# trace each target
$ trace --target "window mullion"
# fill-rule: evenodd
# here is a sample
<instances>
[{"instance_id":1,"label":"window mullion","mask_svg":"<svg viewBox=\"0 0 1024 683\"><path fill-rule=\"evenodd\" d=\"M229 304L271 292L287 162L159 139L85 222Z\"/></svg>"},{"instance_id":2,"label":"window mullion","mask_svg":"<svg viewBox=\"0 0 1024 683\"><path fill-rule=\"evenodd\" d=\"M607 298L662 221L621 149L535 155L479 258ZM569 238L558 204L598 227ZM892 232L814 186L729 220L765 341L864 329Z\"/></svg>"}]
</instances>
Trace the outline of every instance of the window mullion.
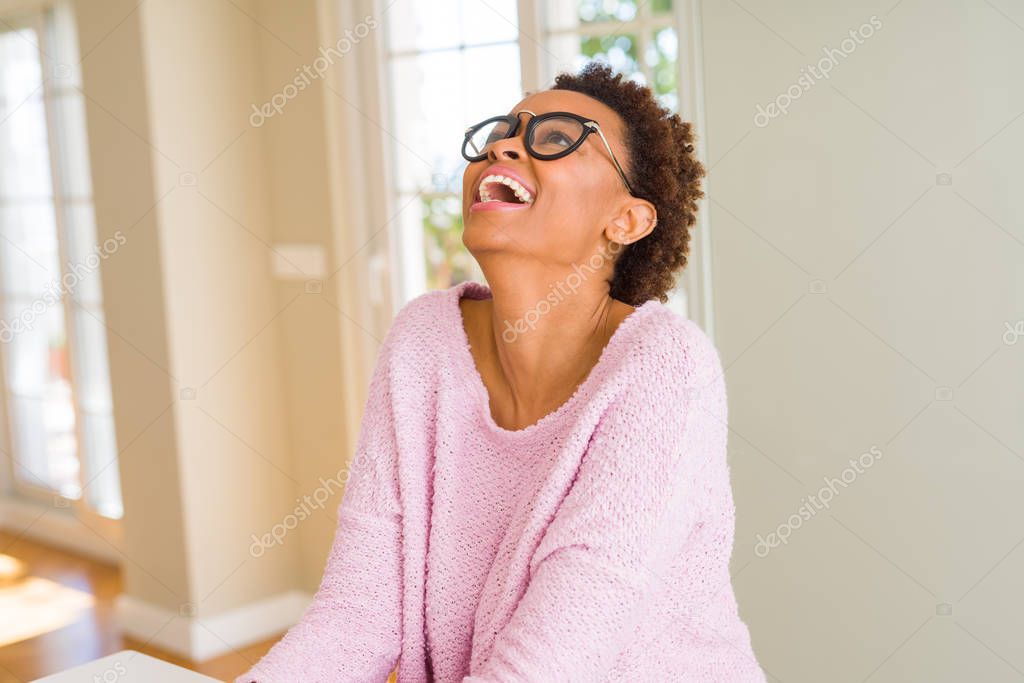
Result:
<instances>
[{"instance_id":1,"label":"window mullion","mask_svg":"<svg viewBox=\"0 0 1024 683\"><path fill-rule=\"evenodd\" d=\"M580 23L571 27L547 30L546 35L551 36L576 35L583 37L608 37L638 31L648 31L652 33L658 29L675 26L672 15L657 15L648 18L631 20L623 22L617 21L609 21Z\"/></svg>"},{"instance_id":2,"label":"window mullion","mask_svg":"<svg viewBox=\"0 0 1024 683\"><path fill-rule=\"evenodd\" d=\"M519 27L519 34L518 38L520 58L520 69L523 91L528 92L541 89L546 84L547 60L547 37L540 7L538 0L521 0L517 3Z\"/></svg>"}]
</instances>

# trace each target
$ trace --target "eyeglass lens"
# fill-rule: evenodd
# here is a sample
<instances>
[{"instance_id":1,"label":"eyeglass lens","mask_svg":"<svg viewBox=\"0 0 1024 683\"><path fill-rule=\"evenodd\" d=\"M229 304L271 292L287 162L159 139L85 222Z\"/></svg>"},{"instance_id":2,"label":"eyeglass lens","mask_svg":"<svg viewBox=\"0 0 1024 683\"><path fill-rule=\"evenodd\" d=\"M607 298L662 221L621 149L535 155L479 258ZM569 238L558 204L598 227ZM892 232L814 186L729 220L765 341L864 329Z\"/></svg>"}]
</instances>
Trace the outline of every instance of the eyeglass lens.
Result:
<instances>
[{"instance_id":1,"label":"eyeglass lens","mask_svg":"<svg viewBox=\"0 0 1024 683\"><path fill-rule=\"evenodd\" d=\"M557 116L542 120L533 127L532 133L526 141L527 147L536 153L547 156L557 154L573 146L584 134L586 130L582 123L572 118ZM509 124L505 121L499 120L489 122L473 131L464 144L464 153L473 157L485 155L493 143L508 136Z\"/></svg>"}]
</instances>

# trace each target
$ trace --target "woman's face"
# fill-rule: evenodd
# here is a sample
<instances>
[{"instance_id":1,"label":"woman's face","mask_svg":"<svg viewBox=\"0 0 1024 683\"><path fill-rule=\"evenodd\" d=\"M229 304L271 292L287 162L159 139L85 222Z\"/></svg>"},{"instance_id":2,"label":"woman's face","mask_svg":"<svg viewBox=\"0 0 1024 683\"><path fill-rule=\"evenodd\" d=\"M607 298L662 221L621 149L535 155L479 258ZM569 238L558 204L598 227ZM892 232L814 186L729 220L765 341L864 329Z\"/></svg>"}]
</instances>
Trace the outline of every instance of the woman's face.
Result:
<instances>
[{"instance_id":1,"label":"woman's face","mask_svg":"<svg viewBox=\"0 0 1024 683\"><path fill-rule=\"evenodd\" d=\"M551 269L553 275L575 264L589 261L613 235L610 222L621 214L625 204L632 199L597 133L589 135L582 145L567 156L553 160L534 159L525 149L524 132L531 115L522 112L516 136L492 143L486 159L468 164L463 181L464 244L484 267L510 263L510 256L544 266L558 266ZM532 94L520 102L508 113L515 114L525 109L538 115L553 111L568 111L597 121L617 158L628 175L630 166L624 145L623 122L616 112L599 101L581 93L565 90L548 90ZM496 165L508 169L522 180L534 198L533 204L500 207L493 211L470 207L477 202L479 183L486 176L500 171L491 168ZM498 253L503 259L491 259Z\"/></svg>"}]
</instances>

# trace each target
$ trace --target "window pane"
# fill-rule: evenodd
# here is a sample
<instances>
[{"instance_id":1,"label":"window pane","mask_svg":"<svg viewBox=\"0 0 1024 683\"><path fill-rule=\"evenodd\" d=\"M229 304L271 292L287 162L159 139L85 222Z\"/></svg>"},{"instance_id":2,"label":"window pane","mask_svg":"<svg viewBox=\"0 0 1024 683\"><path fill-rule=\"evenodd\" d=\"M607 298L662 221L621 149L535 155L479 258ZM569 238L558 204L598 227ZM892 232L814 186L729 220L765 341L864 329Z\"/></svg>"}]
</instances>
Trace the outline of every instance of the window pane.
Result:
<instances>
[{"instance_id":1,"label":"window pane","mask_svg":"<svg viewBox=\"0 0 1024 683\"><path fill-rule=\"evenodd\" d=\"M14 31L0 32L0 122L12 110L32 94L41 95L42 76L35 31L26 28Z\"/></svg>"},{"instance_id":2,"label":"window pane","mask_svg":"<svg viewBox=\"0 0 1024 683\"><path fill-rule=\"evenodd\" d=\"M461 187L461 176L466 164L460 153L465 127L491 115L507 113L522 97L522 90L517 45L510 44L393 58L391 70L395 125L393 145L396 156L397 187L402 192L410 193L437 187Z\"/></svg>"},{"instance_id":3,"label":"window pane","mask_svg":"<svg viewBox=\"0 0 1024 683\"><path fill-rule=\"evenodd\" d=\"M427 278L424 266L425 238L422 222L423 218L422 207L419 194L399 194L396 198L396 207L397 215L392 223L397 226L397 239L396 250L398 262L395 266L401 269L399 273L403 297L407 300L426 291Z\"/></svg>"},{"instance_id":4,"label":"window pane","mask_svg":"<svg viewBox=\"0 0 1024 683\"><path fill-rule=\"evenodd\" d=\"M577 64L577 69L591 59L598 59L608 62L615 71L630 74L636 73L639 69L639 62L637 52L637 41L635 35L622 34L616 35L585 37L581 39L581 57Z\"/></svg>"},{"instance_id":5,"label":"window pane","mask_svg":"<svg viewBox=\"0 0 1024 683\"><path fill-rule=\"evenodd\" d=\"M618 21L629 21L636 17L638 8L635 0L579 0L578 7L578 15L582 22Z\"/></svg>"},{"instance_id":6,"label":"window pane","mask_svg":"<svg viewBox=\"0 0 1024 683\"><path fill-rule=\"evenodd\" d=\"M100 274L104 261L104 254L108 259L122 244L115 239L105 244L97 244L93 204L89 203L74 203L65 206L66 256L69 267L62 280L65 292L79 302L93 306L99 306L102 300Z\"/></svg>"},{"instance_id":7,"label":"window pane","mask_svg":"<svg viewBox=\"0 0 1024 683\"><path fill-rule=\"evenodd\" d=\"M95 414L83 413L84 451L86 459L85 493L87 501L101 515L112 518L120 518L123 514L113 416L109 413Z\"/></svg>"},{"instance_id":8,"label":"window pane","mask_svg":"<svg viewBox=\"0 0 1024 683\"><path fill-rule=\"evenodd\" d=\"M112 408L110 391L107 349L107 331L102 310L89 307L76 305L73 309L76 338L76 383L78 400L81 410L93 413L111 412Z\"/></svg>"},{"instance_id":9,"label":"window pane","mask_svg":"<svg viewBox=\"0 0 1024 683\"><path fill-rule=\"evenodd\" d=\"M464 44L475 45L499 42L514 42L518 36L518 23L517 4L515 0L487 0L483 2L476 0L464 0L463 5L462 27ZM503 70L512 65L500 63L491 65ZM518 73L518 50L514 64Z\"/></svg>"},{"instance_id":10,"label":"window pane","mask_svg":"<svg viewBox=\"0 0 1024 683\"><path fill-rule=\"evenodd\" d=\"M434 196L421 199L421 209L423 217L425 263L428 289L437 289L446 288L468 279L483 279L477 263L462 244L463 223L461 195L452 194L441 196Z\"/></svg>"},{"instance_id":11,"label":"window pane","mask_svg":"<svg viewBox=\"0 0 1024 683\"><path fill-rule=\"evenodd\" d=\"M20 462L19 477L28 484L44 485L68 497L77 498L79 494L77 448L75 432L75 413L72 400L67 340L65 332L63 307L58 303L47 308L29 320L29 324L9 341L6 354L8 383L11 399L11 425L16 457Z\"/></svg>"},{"instance_id":12,"label":"window pane","mask_svg":"<svg viewBox=\"0 0 1024 683\"><path fill-rule=\"evenodd\" d=\"M60 294L55 290L59 283L60 273L58 250L53 208L50 203L33 203L20 205L0 206L0 288L5 299L14 296L30 300L44 298L49 302ZM9 320L13 311L5 310L4 317Z\"/></svg>"},{"instance_id":13,"label":"window pane","mask_svg":"<svg viewBox=\"0 0 1024 683\"><path fill-rule=\"evenodd\" d=\"M0 200L15 198L39 198L52 196L52 184L44 105L41 95L37 94L17 104L0 117Z\"/></svg>"},{"instance_id":14,"label":"window pane","mask_svg":"<svg viewBox=\"0 0 1024 683\"><path fill-rule=\"evenodd\" d=\"M13 397L12 403L14 423L18 428L16 434L16 452L18 459L17 476L26 483L34 486L48 488L67 498L76 499L81 495L79 480L79 462L76 456L77 445L75 433L74 413L69 391L64 391L65 387L54 387L54 391L42 399L19 397Z\"/></svg>"},{"instance_id":15,"label":"window pane","mask_svg":"<svg viewBox=\"0 0 1024 683\"><path fill-rule=\"evenodd\" d=\"M462 79L457 76L461 71L461 53L455 50L410 57L395 58L392 63L392 82L394 86L394 138L391 142L396 155L396 182L400 191L413 192L432 185L432 178L435 173L453 173L461 158L458 145L465 125L460 123L461 103L465 95ZM450 109L454 107L458 111L455 116Z\"/></svg>"},{"instance_id":16,"label":"window pane","mask_svg":"<svg viewBox=\"0 0 1024 683\"><path fill-rule=\"evenodd\" d=\"M92 192L85 124L85 110L82 96L75 90L54 97L51 102L57 125L57 148L60 154L60 187L62 196L66 198L89 199Z\"/></svg>"},{"instance_id":17,"label":"window pane","mask_svg":"<svg viewBox=\"0 0 1024 683\"><path fill-rule=\"evenodd\" d=\"M458 44L458 33L451 28L459 25L459 3L451 0L444 0L432 3L425 3L414 0L395 0L390 4L383 21L388 27L389 48L393 51L420 50L453 47Z\"/></svg>"},{"instance_id":18,"label":"window pane","mask_svg":"<svg viewBox=\"0 0 1024 683\"><path fill-rule=\"evenodd\" d=\"M668 27L655 32L653 38L648 44L645 57L645 62L652 75L651 86L661 104L673 111L678 111L677 81L676 83L678 42L675 28Z\"/></svg>"},{"instance_id":19,"label":"window pane","mask_svg":"<svg viewBox=\"0 0 1024 683\"><path fill-rule=\"evenodd\" d=\"M390 6L384 20L388 27L389 49L394 52L424 51L516 40L518 32L518 18L515 0L488 0L484 3L477 0L446 0L429 3L416 0L395 0Z\"/></svg>"},{"instance_id":20,"label":"window pane","mask_svg":"<svg viewBox=\"0 0 1024 683\"><path fill-rule=\"evenodd\" d=\"M577 72L585 63L594 59L608 63L615 71L627 74L630 79L644 82L644 77L640 69L636 36L629 34L614 34L598 36L584 36L569 33L550 36L548 43L548 50L553 56L552 66L558 71Z\"/></svg>"},{"instance_id":21,"label":"window pane","mask_svg":"<svg viewBox=\"0 0 1024 683\"><path fill-rule=\"evenodd\" d=\"M78 463L74 430L74 413L70 399L70 394L60 391L61 387L54 387L55 391L44 398L12 397L10 404L16 462L15 473L18 479L32 486L50 489L68 498L77 499L81 493L78 481Z\"/></svg>"},{"instance_id":22,"label":"window pane","mask_svg":"<svg viewBox=\"0 0 1024 683\"><path fill-rule=\"evenodd\" d=\"M13 334L5 335L3 340L7 346L7 370L8 386L11 392L27 396L42 397L49 385L67 378L66 365L66 343L62 303L57 303L37 311L20 302L9 302L7 308L16 309L23 324ZM7 312L5 320L14 316Z\"/></svg>"}]
</instances>

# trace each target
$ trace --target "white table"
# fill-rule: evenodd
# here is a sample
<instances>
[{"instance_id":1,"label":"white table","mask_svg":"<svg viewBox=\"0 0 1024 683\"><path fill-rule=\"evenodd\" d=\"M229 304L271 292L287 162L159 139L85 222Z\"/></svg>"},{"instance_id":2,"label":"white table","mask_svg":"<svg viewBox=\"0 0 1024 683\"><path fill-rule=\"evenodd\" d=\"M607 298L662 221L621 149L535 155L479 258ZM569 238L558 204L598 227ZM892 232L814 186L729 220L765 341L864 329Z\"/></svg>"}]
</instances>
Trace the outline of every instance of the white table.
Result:
<instances>
[{"instance_id":1,"label":"white table","mask_svg":"<svg viewBox=\"0 0 1024 683\"><path fill-rule=\"evenodd\" d=\"M221 683L214 679L131 650L124 650L83 665L38 680L31 683Z\"/></svg>"}]
</instances>

